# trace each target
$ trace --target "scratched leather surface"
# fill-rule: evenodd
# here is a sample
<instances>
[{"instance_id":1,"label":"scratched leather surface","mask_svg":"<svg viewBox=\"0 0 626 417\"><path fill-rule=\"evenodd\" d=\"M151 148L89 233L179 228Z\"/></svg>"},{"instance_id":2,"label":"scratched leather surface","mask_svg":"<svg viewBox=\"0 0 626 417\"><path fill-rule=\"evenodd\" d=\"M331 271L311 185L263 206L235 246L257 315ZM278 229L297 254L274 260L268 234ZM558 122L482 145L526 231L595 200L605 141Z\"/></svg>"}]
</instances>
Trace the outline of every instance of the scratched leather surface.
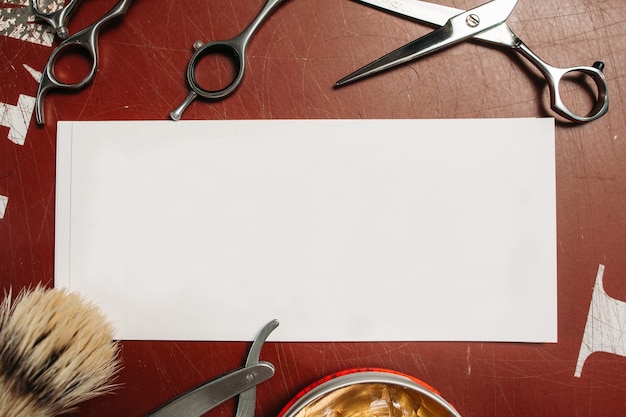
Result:
<instances>
[{"instance_id":1,"label":"scratched leather surface","mask_svg":"<svg viewBox=\"0 0 626 417\"><path fill-rule=\"evenodd\" d=\"M309 344L268 342L260 357L277 365L276 377L258 388L257 417L274 417L294 394L317 379L344 368L370 366L394 368L422 379L438 389L464 416L589 415L622 416L626 407L626 358L608 353L594 353L587 361L581 378L573 377L599 263L605 265L604 285L609 296L626 301L626 124L624 98L626 87L626 4L621 0L521 0L508 22L532 49L555 66L589 65L603 59L611 97L609 115L585 125L556 124L559 317L559 343L552 345L465 343L323 343ZM345 0L293 0L282 6L264 25L250 45L248 71L240 90L222 102L194 102L184 115L185 119L374 118L460 118L552 116L547 107L547 91L539 75L512 52L466 43L372 79L336 91L332 87L336 79L430 29ZM20 288L40 282L53 283L55 154L56 120L163 119L188 93L183 76L193 41L227 38L239 32L262 6L258 0L224 0L175 2L136 0L123 20L101 34L101 67L93 85L75 94L50 93L46 103L47 126L39 128L31 118L23 145L7 139L9 128L0 126L0 196L8 197L5 214L0 221L0 279L3 289ZM202 381L244 364L247 343L123 341L124 366L116 393L84 404L75 416L141 416L164 401ZM52 48L0 35L0 102L15 106L20 95L35 97L38 85L24 65L40 72ZM71 33L90 23L115 1L83 2L70 25ZM588 106L588 97L568 84L567 103ZM421 311L418 296L415 307L415 326L430 318L428 311ZM451 0L442 3L460 8L474 7L478 2ZM233 402L213 411L215 415L232 415ZM80 62L67 61L64 69L80 68ZM217 77L228 76L223 67Z\"/></svg>"}]
</instances>

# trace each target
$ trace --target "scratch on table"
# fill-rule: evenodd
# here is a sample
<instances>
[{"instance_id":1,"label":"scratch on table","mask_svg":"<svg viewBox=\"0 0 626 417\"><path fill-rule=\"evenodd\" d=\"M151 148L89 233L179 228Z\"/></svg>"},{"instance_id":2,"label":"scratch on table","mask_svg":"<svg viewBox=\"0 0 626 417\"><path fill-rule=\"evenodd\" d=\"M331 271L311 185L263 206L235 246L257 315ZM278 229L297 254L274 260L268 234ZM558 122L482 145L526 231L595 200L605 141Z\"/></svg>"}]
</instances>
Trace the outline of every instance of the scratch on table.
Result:
<instances>
[{"instance_id":1,"label":"scratch on table","mask_svg":"<svg viewBox=\"0 0 626 417\"><path fill-rule=\"evenodd\" d=\"M504 400L504 404L505 404L508 411L508 414L512 416L516 414L514 408L511 404L508 398L507 394L500 384L496 381L496 386L498 390L498 392L499 393L494 392L494 404L496 404L497 397L498 393L500 397ZM494 407L494 409L498 409L496 408Z\"/></svg>"},{"instance_id":2,"label":"scratch on table","mask_svg":"<svg viewBox=\"0 0 626 417\"><path fill-rule=\"evenodd\" d=\"M46 198L42 191L41 204L44 212L52 216L54 212L54 206L55 188L51 187ZM41 223L41 227L39 228L39 232L37 236L37 242L40 242L45 236L45 232L46 220L44 219Z\"/></svg>"},{"instance_id":3,"label":"scratch on table","mask_svg":"<svg viewBox=\"0 0 626 417\"><path fill-rule=\"evenodd\" d=\"M471 346L469 345L467 346L466 365L466 371L468 376L470 376L472 371L471 354Z\"/></svg>"},{"instance_id":4,"label":"scratch on table","mask_svg":"<svg viewBox=\"0 0 626 417\"><path fill-rule=\"evenodd\" d=\"M88 93L87 97L79 111L78 114L77 118L81 119L86 110L90 102L94 92L96 84L96 82L93 82L91 88L88 89Z\"/></svg>"},{"instance_id":5,"label":"scratch on table","mask_svg":"<svg viewBox=\"0 0 626 417\"><path fill-rule=\"evenodd\" d=\"M203 378L205 378L203 374L200 370L195 364L195 361L191 360L184 350L180 347L179 343L173 342L173 346L178 352L179 353L173 356L179 358L184 359L184 360L187 364L191 365L191 367L195 372L198 377ZM181 369L186 372L187 368L188 367L185 367ZM180 369L180 364L179 367Z\"/></svg>"},{"instance_id":6,"label":"scratch on table","mask_svg":"<svg viewBox=\"0 0 626 417\"><path fill-rule=\"evenodd\" d=\"M154 367L159 370L164 370L168 367L160 360L158 355L153 348L151 344L147 344L147 351L148 358L145 360L149 361L151 359L154 363ZM175 385L173 380L170 376L168 372L161 371L157 373L161 383L158 385L164 387L171 387ZM164 391L166 389L161 389Z\"/></svg>"},{"instance_id":7,"label":"scratch on table","mask_svg":"<svg viewBox=\"0 0 626 417\"><path fill-rule=\"evenodd\" d=\"M294 352L292 344L276 344L276 350L277 360L275 366L279 369L283 368L286 370L280 373L285 388L290 391L302 389L301 382L302 378L300 374L300 368L297 366L287 368L289 363L297 363L297 356ZM320 353L324 355L325 350ZM324 364L323 360L319 363ZM311 348L315 348L313 345Z\"/></svg>"}]
</instances>

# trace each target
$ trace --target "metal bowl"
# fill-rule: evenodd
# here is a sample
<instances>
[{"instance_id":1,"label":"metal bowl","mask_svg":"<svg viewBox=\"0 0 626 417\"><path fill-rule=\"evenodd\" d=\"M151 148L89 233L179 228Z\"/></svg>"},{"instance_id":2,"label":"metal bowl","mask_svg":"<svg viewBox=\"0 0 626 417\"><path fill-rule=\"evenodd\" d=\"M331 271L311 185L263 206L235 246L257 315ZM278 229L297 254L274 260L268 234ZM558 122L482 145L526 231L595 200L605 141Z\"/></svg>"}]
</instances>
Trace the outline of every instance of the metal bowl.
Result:
<instances>
[{"instance_id":1,"label":"metal bowl","mask_svg":"<svg viewBox=\"0 0 626 417\"><path fill-rule=\"evenodd\" d=\"M391 370L366 368L350 370L331 375L306 388L284 407L278 417L461 417L459 413L431 387L416 378Z\"/></svg>"}]
</instances>

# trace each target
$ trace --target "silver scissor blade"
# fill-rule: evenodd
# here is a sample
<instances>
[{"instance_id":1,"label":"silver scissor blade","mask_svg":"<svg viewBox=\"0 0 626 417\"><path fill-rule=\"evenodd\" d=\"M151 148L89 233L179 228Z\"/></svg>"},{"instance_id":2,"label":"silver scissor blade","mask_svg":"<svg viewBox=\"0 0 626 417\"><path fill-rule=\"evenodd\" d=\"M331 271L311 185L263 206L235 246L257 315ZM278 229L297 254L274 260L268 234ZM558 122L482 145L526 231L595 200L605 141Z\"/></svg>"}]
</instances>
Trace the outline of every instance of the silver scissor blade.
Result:
<instances>
[{"instance_id":1,"label":"silver scissor blade","mask_svg":"<svg viewBox=\"0 0 626 417\"><path fill-rule=\"evenodd\" d=\"M258 362L260 358L260 353L264 343L273 330L277 328L279 324L278 320L274 319L266 324L259 333L254 340L250 349L247 356L245 365L248 366L252 365Z\"/></svg>"},{"instance_id":2,"label":"silver scissor blade","mask_svg":"<svg viewBox=\"0 0 626 417\"><path fill-rule=\"evenodd\" d=\"M352 0L364 4L430 25L438 26L442 26L451 18L463 12L463 10L451 7L418 0ZM502 23L486 31L480 33L473 36L474 39L507 47L512 47L515 41L515 36L506 23Z\"/></svg>"},{"instance_id":3,"label":"silver scissor blade","mask_svg":"<svg viewBox=\"0 0 626 417\"><path fill-rule=\"evenodd\" d=\"M441 5L418 0L352 0L354 1L365 4L406 17L432 25L443 26L450 18L464 12L463 10Z\"/></svg>"},{"instance_id":4,"label":"silver scissor blade","mask_svg":"<svg viewBox=\"0 0 626 417\"><path fill-rule=\"evenodd\" d=\"M418 58L442 49L467 39L501 24L506 20L519 0L492 0L492 1L456 15L452 17L440 28L399 48L350 74L337 82L335 86L339 87Z\"/></svg>"},{"instance_id":5,"label":"silver scissor blade","mask_svg":"<svg viewBox=\"0 0 626 417\"><path fill-rule=\"evenodd\" d=\"M446 25L395 50L372 62L364 66L336 82L336 87L340 87L347 84L386 70L412 60L429 53L433 52L449 42L451 31L451 26L447 23Z\"/></svg>"},{"instance_id":6,"label":"silver scissor blade","mask_svg":"<svg viewBox=\"0 0 626 417\"><path fill-rule=\"evenodd\" d=\"M279 325L278 320L272 320L263 327L253 342L247 357L245 365L247 366L251 366L259 362L260 354L262 347L270 333ZM256 387L252 387L239 395L237 408L235 417L254 417L254 411L256 403Z\"/></svg>"}]
</instances>

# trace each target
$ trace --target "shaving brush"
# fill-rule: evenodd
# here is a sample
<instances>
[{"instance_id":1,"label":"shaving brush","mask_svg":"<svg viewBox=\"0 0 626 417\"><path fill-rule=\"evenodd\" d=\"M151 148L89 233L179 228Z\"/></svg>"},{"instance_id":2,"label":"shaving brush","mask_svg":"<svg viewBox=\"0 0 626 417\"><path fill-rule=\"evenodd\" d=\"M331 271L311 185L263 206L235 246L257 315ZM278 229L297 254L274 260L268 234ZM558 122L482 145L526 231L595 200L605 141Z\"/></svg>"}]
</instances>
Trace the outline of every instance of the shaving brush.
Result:
<instances>
[{"instance_id":1,"label":"shaving brush","mask_svg":"<svg viewBox=\"0 0 626 417\"><path fill-rule=\"evenodd\" d=\"M113 330L99 309L75 293L60 289L47 289L40 287L22 292L12 304L10 293L0 305L0 417L50 417L74 410L77 404L112 390L112 380L119 369L119 347L113 340Z\"/></svg>"}]
</instances>

